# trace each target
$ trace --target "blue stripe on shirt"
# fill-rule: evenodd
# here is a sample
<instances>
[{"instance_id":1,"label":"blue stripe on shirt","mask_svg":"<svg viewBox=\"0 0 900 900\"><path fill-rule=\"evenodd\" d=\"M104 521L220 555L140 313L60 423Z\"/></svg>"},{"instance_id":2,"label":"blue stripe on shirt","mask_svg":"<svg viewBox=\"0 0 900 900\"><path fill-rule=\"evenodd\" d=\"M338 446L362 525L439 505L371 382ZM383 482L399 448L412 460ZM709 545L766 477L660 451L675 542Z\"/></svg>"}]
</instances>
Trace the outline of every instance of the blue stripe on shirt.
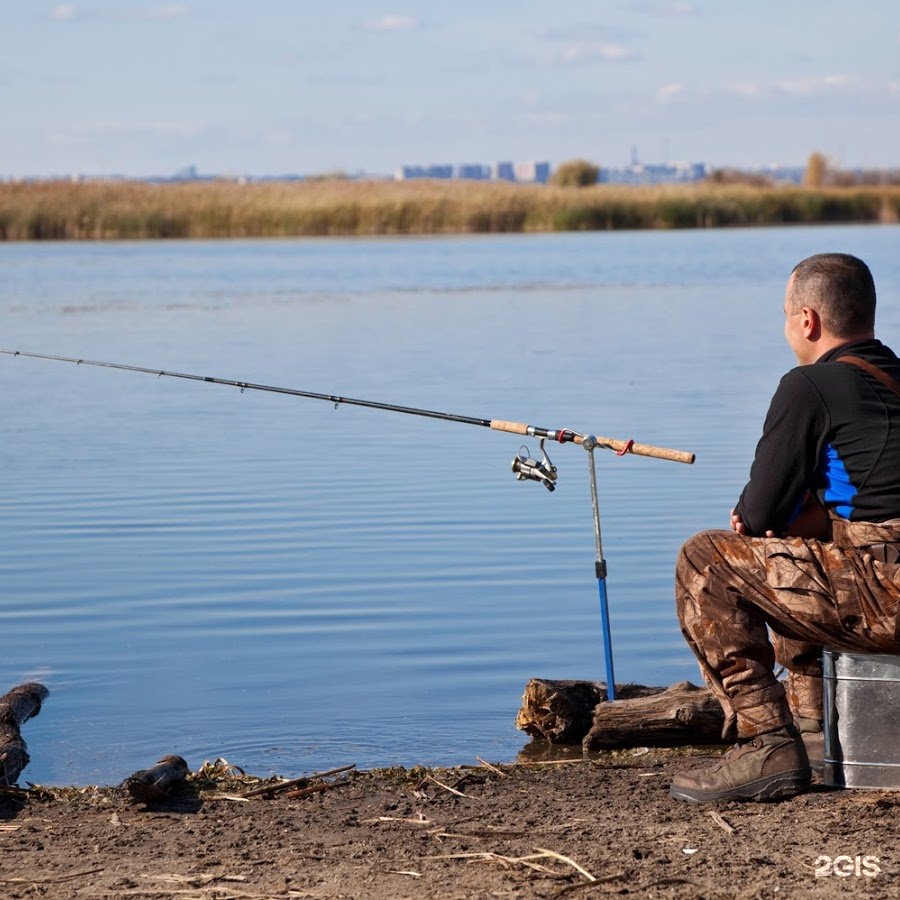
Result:
<instances>
[{"instance_id":1,"label":"blue stripe on shirt","mask_svg":"<svg viewBox=\"0 0 900 900\"><path fill-rule=\"evenodd\" d=\"M857 489L852 483L845 465L832 445L826 444L823 454L823 476L825 484L824 499L826 504L833 507L836 513L846 519L850 519L854 508L853 502L857 494Z\"/></svg>"}]
</instances>

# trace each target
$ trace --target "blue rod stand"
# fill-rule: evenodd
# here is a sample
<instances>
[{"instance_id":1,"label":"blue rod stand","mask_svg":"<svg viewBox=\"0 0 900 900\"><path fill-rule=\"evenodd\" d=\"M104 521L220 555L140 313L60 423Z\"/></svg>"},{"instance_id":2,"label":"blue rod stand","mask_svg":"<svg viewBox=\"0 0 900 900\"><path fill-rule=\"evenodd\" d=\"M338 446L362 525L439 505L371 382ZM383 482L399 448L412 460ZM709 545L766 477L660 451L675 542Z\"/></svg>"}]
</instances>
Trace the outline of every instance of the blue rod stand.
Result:
<instances>
[{"instance_id":1,"label":"blue rod stand","mask_svg":"<svg viewBox=\"0 0 900 900\"><path fill-rule=\"evenodd\" d=\"M588 453L589 474L591 483L592 505L596 551L595 572L598 582L602 634L605 662L607 690L607 698L610 702L615 700L615 680L606 581L607 567L603 557L596 474L593 451L597 446L597 439L592 435L585 435L582 440L582 446Z\"/></svg>"}]
</instances>

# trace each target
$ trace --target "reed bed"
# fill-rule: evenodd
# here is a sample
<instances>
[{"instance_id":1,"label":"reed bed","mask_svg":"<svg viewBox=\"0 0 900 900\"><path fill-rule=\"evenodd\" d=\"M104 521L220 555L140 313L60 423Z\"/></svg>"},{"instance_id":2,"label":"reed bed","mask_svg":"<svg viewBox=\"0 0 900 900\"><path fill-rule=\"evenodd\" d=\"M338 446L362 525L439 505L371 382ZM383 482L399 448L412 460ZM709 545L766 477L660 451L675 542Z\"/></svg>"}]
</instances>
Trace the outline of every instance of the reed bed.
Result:
<instances>
[{"instance_id":1,"label":"reed bed","mask_svg":"<svg viewBox=\"0 0 900 900\"><path fill-rule=\"evenodd\" d=\"M343 236L689 228L849 222L897 222L900 218L900 186L809 188L705 184L644 187L600 185L584 188L455 181L419 181L411 182L323 180L300 182L237 183L228 181L159 184L121 181L0 183L0 240L287 237L336 235Z\"/></svg>"}]
</instances>

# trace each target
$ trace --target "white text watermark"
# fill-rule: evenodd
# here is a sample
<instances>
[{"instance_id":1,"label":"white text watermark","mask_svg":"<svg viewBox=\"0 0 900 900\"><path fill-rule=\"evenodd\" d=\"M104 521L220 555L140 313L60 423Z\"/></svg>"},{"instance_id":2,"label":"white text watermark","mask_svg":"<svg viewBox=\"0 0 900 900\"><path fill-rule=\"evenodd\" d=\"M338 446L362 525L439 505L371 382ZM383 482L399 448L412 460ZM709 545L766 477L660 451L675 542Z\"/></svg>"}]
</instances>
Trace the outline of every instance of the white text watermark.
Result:
<instances>
[{"instance_id":1,"label":"white text watermark","mask_svg":"<svg viewBox=\"0 0 900 900\"><path fill-rule=\"evenodd\" d=\"M821 855L816 858L814 865L816 877L836 876L841 877L875 877L882 872L878 856L858 854L854 856L844 855L833 856Z\"/></svg>"}]
</instances>

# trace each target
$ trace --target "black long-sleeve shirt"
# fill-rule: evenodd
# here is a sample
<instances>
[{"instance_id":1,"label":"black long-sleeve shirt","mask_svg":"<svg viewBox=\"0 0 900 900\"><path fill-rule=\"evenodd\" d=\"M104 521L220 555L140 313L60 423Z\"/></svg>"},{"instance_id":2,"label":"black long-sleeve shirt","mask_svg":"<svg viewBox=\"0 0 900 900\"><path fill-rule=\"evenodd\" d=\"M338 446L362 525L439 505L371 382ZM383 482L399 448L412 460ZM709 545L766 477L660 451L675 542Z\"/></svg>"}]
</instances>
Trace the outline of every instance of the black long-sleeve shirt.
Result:
<instances>
[{"instance_id":1,"label":"black long-sleeve shirt","mask_svg":"<svg viewBox=\"0 0 900 900\"><path fill-rule=\"evenodd\" d=\"M853 355L869 361L900 382L900 359L880 341L873 339L845 344L823 355L817 362L792 369L782 378L769 409L747 483L735 509L750 535L762 535L769 529L781 534L799 511L807 492L815 493L825 506L846 519L878 522L900 517L900 397L870 374L853 365L839 362L840 356Z\"/></svg>"}]
</instances>

